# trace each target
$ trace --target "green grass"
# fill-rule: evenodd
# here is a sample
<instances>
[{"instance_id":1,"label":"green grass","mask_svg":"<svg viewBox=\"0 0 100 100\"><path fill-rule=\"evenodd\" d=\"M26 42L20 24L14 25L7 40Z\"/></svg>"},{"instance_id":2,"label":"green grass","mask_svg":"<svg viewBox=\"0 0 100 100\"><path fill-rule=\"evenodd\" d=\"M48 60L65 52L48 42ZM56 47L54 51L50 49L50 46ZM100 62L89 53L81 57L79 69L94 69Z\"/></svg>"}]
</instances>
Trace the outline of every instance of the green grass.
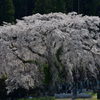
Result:
<instances>
[{"instance_id":1,"label":"green grass","mask_svg":"<svg viewBox=\"0 0 100 100\"><path fill-rule=\"evenodd\" d=\"M86 94L90 94L91 93L92 95L93 96L97 96L97 93L94 94L93 92L87 92Z\"/></svg>"}]
</instances>

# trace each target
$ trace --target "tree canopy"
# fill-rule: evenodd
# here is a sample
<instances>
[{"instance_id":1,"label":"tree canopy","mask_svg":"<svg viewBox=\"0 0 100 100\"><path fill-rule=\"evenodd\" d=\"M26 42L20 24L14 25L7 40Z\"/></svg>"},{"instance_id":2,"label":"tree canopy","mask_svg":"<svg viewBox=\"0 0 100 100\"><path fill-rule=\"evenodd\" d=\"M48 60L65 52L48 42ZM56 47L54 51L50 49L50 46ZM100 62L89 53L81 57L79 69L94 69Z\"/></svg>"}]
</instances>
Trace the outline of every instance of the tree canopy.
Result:
<instances>
[{"instance_id":1,"label":"tree canopy","mask_svg":"<svg viewBox=\"0 0 100 100\"><path fill-rule=\"evenodd\" d=\"M61 13L52 13L43 15L37 14L28 17L24 17L23 20L17 20L17 21L16 25L11 25L7 24L3 26L0 26L0 59L0 77L5 76L7 76L6 82L8 91L8 93L12 92L14 89L18 89L20 87L24 88L28 90L30 87L34 89L36 87L43 86L44 84L49 85L49 93L50 91L53 93L56 86L57 86L63 82L69 84L73 83L75 81L82 81L97 79L97 75L100 69L100 28L99 22L100 24L100 18L98 17L93 17L78 15L74 12L75 13L69 13L68 15Z\"/></svg>"}]
</instances>

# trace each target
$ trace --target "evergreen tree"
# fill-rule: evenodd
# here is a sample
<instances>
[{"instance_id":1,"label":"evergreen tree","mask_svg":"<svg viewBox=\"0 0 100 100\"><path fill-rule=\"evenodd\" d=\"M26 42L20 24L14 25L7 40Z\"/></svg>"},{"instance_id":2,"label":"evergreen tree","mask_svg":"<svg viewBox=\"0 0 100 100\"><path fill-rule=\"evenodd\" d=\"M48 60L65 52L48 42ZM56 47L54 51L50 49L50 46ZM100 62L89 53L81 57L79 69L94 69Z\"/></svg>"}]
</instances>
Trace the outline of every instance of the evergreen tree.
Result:
<instances>
[{"instance_id":1,"label":"evergreen tree","mask_svg":"<svg viewBox=\"0 0 100 100\"><path fill-rule=\"evenodd\" d=\"M45 12L44 13L57 12L57 0L45 0Z\"/></svg>"},{"instance_id":2,"label":"evergreen tree","mask_svg":"<svg viewBox=\"0 0 100 100\"><path fill-rule=\"evenodd\" d=\"M3 21L12 23L14 20L14 10L13 1L11 0L0 0L0 25L2 25Z\"/></svg>"},{"instance_id":3,"label":"evergreen tree","mask_svg":"<svg viewBox=\"0 0 100 100\"><path fill-rule=\"evenodd\" d=\"M15 19L20 19L21 17L31 15L34 8L34 4L36 0L13 0L15 9Z\"/></svg>"},{"instance_id":4,"label":"evergreen tree","mask_svg":"<svg viewBox=\"0 0 100 100\"><path fill-rule=\"evenodd\" d=\"M35 4L35 8L33 12L34 13L40 13L41 14L53 12L65 12L65 4L64 0L37 0Z\"/></svg>"},{"instance_id":5,"label":"evergreen tree","mask_svg":"<svg viewBox=\"0 0 100 100\"><path fill-rule=\"evenodd\" d=\"M100 17L100 0L99 1L96 11L96 15Z\"/></svg>"},{"instance_id":6,"label":"evergreen tree","mask_svg":"<svg viewBox=\"0 0 100 100\"><path fill-rule=\"evenodd\" d=\"M65 1L63 0L57 0L57 12L66 12L65 3Z\"/></svg>"},{"instance_id":7,"label":"evergreen tree","mask_svg":"<svg viewBox=\"0 0 100 100\"><path fill-rule=\"evenodd\" d=\"M26 0L28 1L27 4L27 15L32 15L32 11L34 10L34 7L36 0Z\"/></svg>"},{"instance_id":8,"label":"evergreen tree","mask_svg":"<svg viewBox=\"0 0 100 100\"><path fill-rule=\"evenodd\" d=\"M66 12L72 12L73 10L73 8L74 0L64 0L65 2L65 6Z\"/></svg>"},{"instance_id":9,"label":"evergreen tree","mask_svg":"<svg viewBox=\"0 0 100 100\"><path fill-rule=\"evenodd\" d=\"M44 12L45 8L44 5L45 7L45 0L36 0L35 5L35 10L34 8L33 13L37 13L44 14L45 10Z\"/></svg>"},{"instance_id":10,"label":"evergreen tree","mask_svg":"<svg viewBox=\"0 0 100 100\"><path fill-rule=\"evenodd\" d=\"M15 19L19 19L27 14L26 8L27 10L26 5L26 0L13 0L15 9Z\"/></svg>"},{"instance_id":11,"label":"evergreen tree","mask_svg":"<svg viewBox=\"0 0 100 100\"><path fill-rule=\"evenodd\" d=\"M90 14L94 16L99 14L96 13L98 13L97 10L100 5L100 0L92 0L91 5L90 7L89 5L90 9ZM100 9L99 8L99 10L100 10Z\"/></svg>"},{"instance_id":12,"label":"evergreen tree","mask_svg":"<svg viewBox=\"0 0 100 100\"><path fill-rule=\"evenodd\" d=\"M76 13L80 13L84 15L94 15L92 16L99 15L100 13L99 9L100 7L100 0L65 0L66 4L66 8L68 12L73 11L78 12Z\"/></svg>"}]
</instances>

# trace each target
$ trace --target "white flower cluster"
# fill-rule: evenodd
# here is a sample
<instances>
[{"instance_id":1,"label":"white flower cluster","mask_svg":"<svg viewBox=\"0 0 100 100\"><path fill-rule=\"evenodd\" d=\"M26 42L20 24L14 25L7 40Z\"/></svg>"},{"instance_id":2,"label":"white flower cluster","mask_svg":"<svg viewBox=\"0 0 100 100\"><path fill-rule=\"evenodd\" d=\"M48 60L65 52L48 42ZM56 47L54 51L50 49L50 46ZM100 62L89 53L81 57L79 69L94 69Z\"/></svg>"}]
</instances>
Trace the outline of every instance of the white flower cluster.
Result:
<instances>
[{"instance_id":1,"label":"white flower cluster","mask_svg":"<svg viewBox=\"0 0 100 100\"><path fill-rule=\"evenodd\" d=\"M84 80L94 78L96 78L98 71L100 68L100 19L99 17L87 16L77 15L77 13L73 12L67 15L62 13L51 13L46 15L46 14L43 15L37 14L23 18L23 20L17 20L17 24L13 25L6 23L2 26L0 26L0 77L6 76L7 78L6 82L7 84L8 93L12 92L13 90L18 88L20 86L27 89L30 87L34 88L43 84L43 80L45 76L44 74L43 67L44 69L44 64L50 67L50 72L52 76L51 84L55 85L55 83L59 83L61 79L61 78L67 82L72 82L73 80L73 76L72 71L74 71L77 79L81 78L82 75ZM60 75L62 77L59 77L59 73Z\"/></svg>"}]
</instances>

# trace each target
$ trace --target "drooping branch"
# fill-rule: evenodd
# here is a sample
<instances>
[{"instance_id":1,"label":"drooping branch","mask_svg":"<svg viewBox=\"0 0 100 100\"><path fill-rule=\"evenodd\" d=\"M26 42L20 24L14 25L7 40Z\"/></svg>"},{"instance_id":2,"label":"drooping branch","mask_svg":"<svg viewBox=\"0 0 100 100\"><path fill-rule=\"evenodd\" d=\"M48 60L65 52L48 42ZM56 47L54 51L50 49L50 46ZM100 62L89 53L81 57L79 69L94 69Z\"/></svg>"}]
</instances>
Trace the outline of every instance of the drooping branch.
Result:
<instances>
[{"instance_id":1,"label":"drooping branch","mask_svg":"<svg viewBox=\"0 0 100 100\"><path fill-rule=\"evenodd\" d=\"M19 56L17 54L13 53L18 59L24 63L32 63L34 61L30 60L25 60Z\"/></svg>"},{"instance_id":2,"label":"drooping branch","mask_svg":"<svg viewBox=\"0 0 100 100\"><path fill-rule=\"evenodd\" d=\"M31 52L40 56L44 58L45 58L49 59L48 58L46 55L42 54L39 53L35 51L30 47L28 45L28 48Z\"/></svg>"}]
</instances>

